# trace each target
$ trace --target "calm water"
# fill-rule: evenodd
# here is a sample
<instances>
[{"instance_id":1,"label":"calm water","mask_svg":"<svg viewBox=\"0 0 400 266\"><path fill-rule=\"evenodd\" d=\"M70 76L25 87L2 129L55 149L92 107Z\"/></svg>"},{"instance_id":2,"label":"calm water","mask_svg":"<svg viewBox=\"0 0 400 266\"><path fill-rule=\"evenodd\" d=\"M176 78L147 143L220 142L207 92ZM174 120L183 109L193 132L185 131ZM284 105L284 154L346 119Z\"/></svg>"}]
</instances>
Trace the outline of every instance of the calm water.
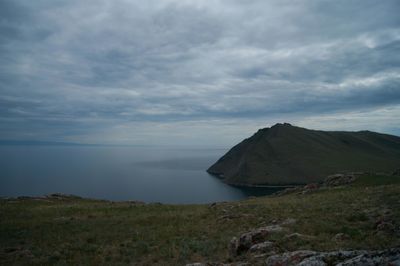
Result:
<instances>
[{"instance_id":1,"label":"calm water","mask_svg":"<svg viewBox=\"0 0 400 266\"><path fill-rule=\"evenodd\" d=\"M217 201L226 201L243 199L249 196L256 196L269 194L277 190L263 188L241 189L227 185L214 177L207 174L205 170L214 162L225 153L225 149L166 148L144 147L100 147L78 146L0 146L0 196L35 196L58 192L94 198L113 200L138 200L148 202L177 203L205 203Z\"/></svg>"}]
</instances>

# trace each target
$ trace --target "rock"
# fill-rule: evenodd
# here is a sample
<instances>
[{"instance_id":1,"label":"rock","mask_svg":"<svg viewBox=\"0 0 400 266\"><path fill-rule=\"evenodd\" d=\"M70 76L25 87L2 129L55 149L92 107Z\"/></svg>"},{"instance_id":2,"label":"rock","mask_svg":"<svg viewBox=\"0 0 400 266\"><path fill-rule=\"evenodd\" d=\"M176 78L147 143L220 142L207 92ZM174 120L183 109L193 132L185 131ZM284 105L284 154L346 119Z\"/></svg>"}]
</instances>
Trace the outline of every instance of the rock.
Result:
<instances>
[{"instance_id":1,"label":"rock","mask_svg":"<svg viewBox=\"0 0 400 266\"><path fill-rule=\"evenodd\" d=\"M224 215L217 218L217 220L228 220L240 218L245 217L249 217L252 215L244 214L226 214L228 215Z\"/></svg>"},{"instance_id":2,"label":"rock","mask_svg":"<svg viewBox=\"0 0 400 266\"><path fill-rule=\"evenodd\" d=\"M392 262L396 262L396 257L392 258L384 256L379 255L363 254L347 260L343 262L337 264L337 266L352 266L356 265L365 266L371 266L380 265L384 266L384 265L388 266L397 265ZM400 259L399 255L397 259Z\"/></svg>"},{"instance_id":3,"label":"rock","mask_svg":"<svg viewBox=\"0 0 400 266\"><path fill-rule=\"evenodd\" d=\"M376 228L378 232L391 233L395 232L395 227L392 223L388 222L384 222L377 225L377 228Z\"/></svg>"},{"instance_id":4,"label":"rock","mask_svg":"<svg viewBox=\"0 0 400 266\"><path fill-rule=\"evenodd\" d=\"M60 200L69 199L80 199L81 197L71 194L57 193L51 193L53 194L45 195L45 198Z\"/></svg>"},{"instance_id":5,"label":"rock","mask_svg":"<svg viewBox=\"0 0 400 266\"><path fill-rule=\"evenodd\" d=\"M350 238L350 236L344 233L339 233L335 235L333 239L335 241L339 242L347 240L351 239Z\"/></svg>"},{"instance_id":6,"label":"rock","mask_svg":"<svg viewBox=\"0 0 400 266\"><path fill-rule=\"evenodd\" d=\"M400 265L400 248L391 249L380 251L367 251L363 250L347 251L318 252L305 250L301 251L287 252L280 255L274 255L267 258L265 264L271 266L288 266L292 265L301 266L323 266L327 265L346 266L370 266L380 265L387 266Z\"/></svg>"},{"instance_id":7,"label":"rock","mask_svg":"<svg viewBox=\"0 0 400 266\"><path fill-rule=\"evenodd\" d=\"M235 237L233 237L230 242L229 244L229 248L228 248L230 256L234 256L238 255L238 251L239 243L238 239Z\"/></svg>"},{"instance_id":8,"label":"rock","mask_svg":"<svg viewBox=\"0 0 400 266\"><path fill-rule=\"evenodd\" d=\"M270 254L265 253L257 254L257 253L253 255L253 258L256 259L265 258L263 257L274 255L275 253L273 252L268 253Z\"/></svg>"},{"instance_id":9,"label":"rock","mask_svg":"<svg viewBox=\"0 0 400 266\"><path fill-rule=\"evenodd\" d=\"M353 174L335 174L327 177L324 182L324 185L329 187L346 185L351 183L355 181L356 180L356 176Z\"/></svg>"},{"instance_id":10,"label":"rock","mask_svg":"<svg viewBox=\"0 0 400 266\"><path fill-rule=\"evenodd\" d=\"M274 195L279 196L280 196L293 193L302 191L303 189L303 187L299 186L295 186L297 187L293 187L287 188L283 190L277 191L279 192L274 193Z\"/></svg>"},{"instance_id":11,"label":"rock","mask_svg":"<svg viewBox=\"0 0 400 266\"><path fill-rule=\"evenodd\" d=\"M320 185L317 183L311 183L304 186L299 186L287 188L283 190L277 192L272 195L280 196L293 193L301 194L305 194L318 189L320 188Z\"/></svg>"},{"instance_id":12,"label":"rock","mask_svg":"<svg viewBox=\"0 0 400 266\"><path fill-rule=\"evenodd\" d=\"M381 265L383 264L377 264L373 263L373 261L363 255L359 255L359 256L349 259L341 263L337 264L338 265L342 266L349 265L347 266L354 265L363 265L368 266Z\"/></svg>"},{"instance_id":13,"label":"rock","mask_svg":"<svg viewBox=\"0 0 400 266\"><path fill-rule=\"evenodd\" d=\"M303 187L303 189L308 190L314 190L319 188L319 184L315 183L310 183L312 184L308 184Z\"/></svg>"},{"instance_id":14,"label":"rock","mask_svg":"<svg viewBox=\"0 0 400 266\"><path fill-rule=\"evenodd\" d=\"M308 250L301 250L297 251L291 252L286 252L280 255L275 255L268 257L266 261L265 260L266 265L271 266L295 265L297 265L301 262L306 258L313 256L317 254L317 252Z\"/></svg>"},{"instance_id":15,"label":"rock","mask_svg":"<svg viewBox=\"0 0 400 266\"><path fill-rule=\"evenodd\" d=\"M185 265L188 266L246 266L250 265L249 263L245 262L239 262L231 263L227 264L218 262L211 262L203 263L198 262L194 263L190 263Z\"/></svg>"},{"instance_id":16,"label":"rock","mask_svg":"<svg viewBox=\"0 0 400 266\"><path fill-rule=\"evenodd\" d=\"M131 200L126 202L129 203L131 205L145 205L146 203L142 201Z\"/></svg>"},{"instance_id":17,"label":"rock","mask_svg":"<svg viewBox=\"0 0 400 266\"><path fill-rule=\"evenodd\" d=\"M255 238L253 242L253 234L252 232L244 234L239 238L238 245L237 254L239 254L243 252L243 251L247 251L253 244L259 242L257 241L262 241L267 234L267 232L264 233L263 231L258 231L260 232L254 233L254 236Z\"/></svg>"},{"instance_id":18,"label":"rock","mask_svg":"<svg viewBox=\"0 0 400 266\"><path fill-rule=\"evenodd\" d=\"M325 266L328 264L324 262L322 258L318 257L310 257L312 258L307 258L303 260L303 261L296 265L301 266Z\"/></svg>"},{"instance_id":19,"label":"rock","mask_svg":"<svg viewBox=\"0 0 400 266\"><path fill-rule=\"evenodd\" d=\"M254 253L257 252L267 252L271 251L274 247L274 242L268 241L264 241L264 242L252 245L249 250L249 251Z\"/></svg>"},{"instance_id":20,"label":"rock","mask_svg":"<svg viewBox=\"0 0 400 266\"><path fill-rule=\"evenodd\" d=\"M267 238L270 234L283 231L283 228L279 225L272 225L270 226L262 227L243 234L238 239L234 237L230 242L229 247L230 254L233 256L239 255L243 253L248 251L253 245L261 243L267 240Z\"/></svg>"},{"instance_id":21,"label":"rock","mask_svg":"<svg viewBox=\"0 0 400 266\"><path fill-rule=\"evenodd\" d=\"M377 220L375 224L375 229L376 227L377 232L386 233L391 233L395 232L395 227L393 223L389 218L390 217L384 216L386 217L381 217Z\"/></svg>"},{"instance_id":22,"label":"rock","mask_svg":"<svg viewBox=\"0 0 400 266\"><path fill-rule=\"evenodd\" d=\"M296 233L289 234L284 236L285 239L293 240L296 239L310 239L315 237L313 236L301 234L296 232Z\"/></svg>"},{"instance_id":23,"label":"rock","mask_svg":"<svg viewBox=\"0 0 400 266\"><path fill-rule=\"evenodd\" d=\"M260 228L262 230L264 230L270 233L274 233L281 232L285 229L282 227L280 226L282 225L272 225L268 226Z\"/></svg>"},{"instance_id":24,"label":"rock","mask_svg":"<svg viewBox=\"0 0 400 266\"><path fill-rule=\"evenodd\" d=\"M280 224L283 225L289 225L294 224L298 221L297 220L292 218L289 218L285 220Z\"/></svg>"}]
</instances>

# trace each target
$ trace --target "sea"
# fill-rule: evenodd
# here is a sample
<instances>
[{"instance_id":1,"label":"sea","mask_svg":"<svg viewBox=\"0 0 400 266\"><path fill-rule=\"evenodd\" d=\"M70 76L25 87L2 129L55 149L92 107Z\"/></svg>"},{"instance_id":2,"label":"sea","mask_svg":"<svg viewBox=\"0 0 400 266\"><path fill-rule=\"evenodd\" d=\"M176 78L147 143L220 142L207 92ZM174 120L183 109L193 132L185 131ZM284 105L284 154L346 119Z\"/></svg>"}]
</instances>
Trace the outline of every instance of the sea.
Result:
<instances>
[{"instance_id":1,"label":"sea","mask_svg":"<svg viewBox=\"0 0 400 266\"><path fill-rule=\"evenodd\" d=\"M268 195L277 191L277 188L250 188L236 187L225 184L219 179L207 173L206 169L227 152L227 148L182 147L158 146L94 146L72 145L0 145L0 197L41 196L53 193L60 193L71 194L83 197L116 201L141 201L149 203L154 202L173 204L199 204L226 201L235 201L254 196Z\"/></svg>"}]
</instances>

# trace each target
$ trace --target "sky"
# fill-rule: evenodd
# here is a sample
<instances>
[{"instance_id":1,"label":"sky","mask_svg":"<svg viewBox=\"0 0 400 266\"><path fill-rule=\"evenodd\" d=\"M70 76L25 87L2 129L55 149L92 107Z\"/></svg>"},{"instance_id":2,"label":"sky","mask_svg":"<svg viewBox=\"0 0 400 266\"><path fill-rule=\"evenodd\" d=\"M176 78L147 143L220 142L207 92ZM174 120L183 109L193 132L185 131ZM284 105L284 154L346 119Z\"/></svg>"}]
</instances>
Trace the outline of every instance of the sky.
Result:
<instances>
[{"instance_id":1,"label":"sky","mask_svg":"<svg viewBox=\"0 0 400 266\"><path fill-rule=\"evenodd\" d=\"M33 1L13 0L0 0L0 139L112 144L230 146L251 135L259 129L283 122L313 129L332 130L369 130L400 135L400 0L338 0L334 1L244 0L114 0L37 0Z\"/></svg>"}]
</instances>

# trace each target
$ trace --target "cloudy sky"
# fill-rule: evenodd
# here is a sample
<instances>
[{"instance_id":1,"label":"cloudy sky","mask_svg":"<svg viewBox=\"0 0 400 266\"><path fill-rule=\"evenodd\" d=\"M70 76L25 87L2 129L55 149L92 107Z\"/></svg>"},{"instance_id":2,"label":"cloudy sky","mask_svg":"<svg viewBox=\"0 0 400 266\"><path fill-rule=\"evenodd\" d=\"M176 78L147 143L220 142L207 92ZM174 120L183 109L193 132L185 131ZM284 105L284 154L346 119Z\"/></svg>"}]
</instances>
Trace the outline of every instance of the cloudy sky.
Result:
<instances>
[{"instance_id":1,"label":"cloudy sky","mask_svg":"<svg viewBox=\"0 0 400 266\"><path fill-rule=\"evenodd\" d=\"M65 141L82 143L232 145L261 128L284 122L315 129L340 130L359 130L366 129L400 135L400 1L338 0L334 1L238 0L123 0L119 1L91 0L46 1L0 0L0 139L13 140Z\"/></svg>"}]
</instances>

